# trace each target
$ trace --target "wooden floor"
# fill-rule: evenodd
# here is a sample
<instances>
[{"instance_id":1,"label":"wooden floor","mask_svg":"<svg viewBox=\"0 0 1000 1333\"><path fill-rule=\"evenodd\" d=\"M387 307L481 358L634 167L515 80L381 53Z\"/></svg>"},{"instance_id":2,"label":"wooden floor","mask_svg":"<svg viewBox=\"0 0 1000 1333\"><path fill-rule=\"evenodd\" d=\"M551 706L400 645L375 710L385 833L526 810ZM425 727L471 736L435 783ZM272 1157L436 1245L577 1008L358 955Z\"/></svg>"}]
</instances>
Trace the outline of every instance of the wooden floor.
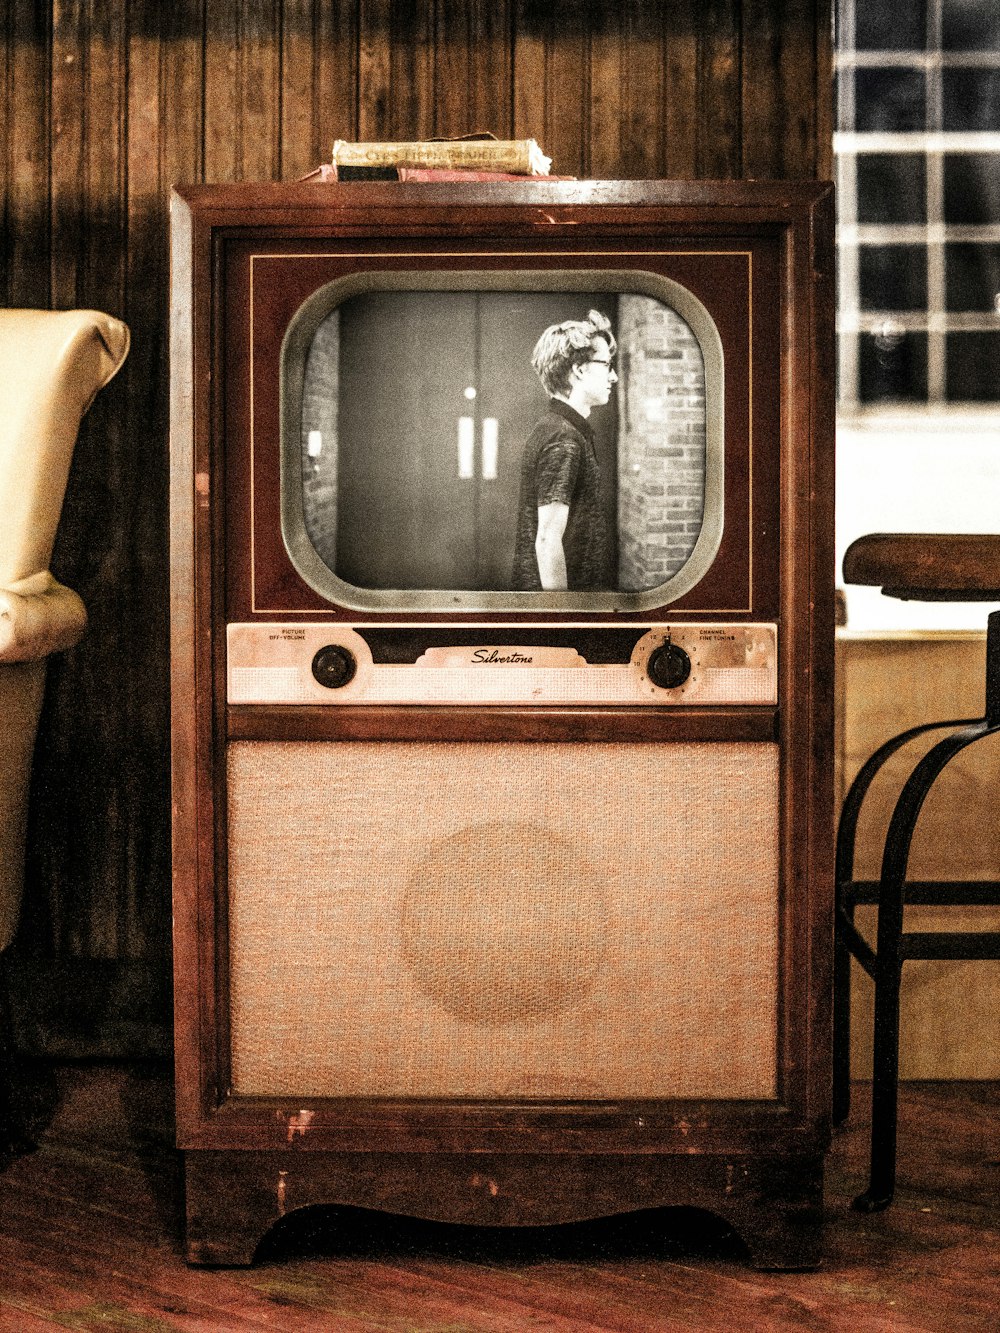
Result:
<instances>
[{"instance_id":1,"label":"wooden floor","mask_svg":"<svg viewBox=\"0 0 1000 1333\"><path fill-rule=\"evenodd\" d=\"M170 1330L227 1333L231 1330L386 1330L410 1333L566 1333L570 1330L727 1330L933 1331L1000 1330L1000 1084L910 1084L903 1089L900 1193L894 1208L866 1217L849 1210L849 1200L863 1183L863 1094L851 1125L838 1135L830 1161L825 1266L813 1274L761 1274L747 1267L737 1241L697 1215L662 1210L628 1219L521 1234L474 1231L323 1209L289 1218L268 1238L252 1270L194 1270L181 1260L179 1180L171 1129L169 1076L161 1066L32 1068L25 1084L42 1131L38 1151L6 1163L0 1173L0 1329L17 1333L53 1328L154 1333Z\"/></svg>"}]
</instances>

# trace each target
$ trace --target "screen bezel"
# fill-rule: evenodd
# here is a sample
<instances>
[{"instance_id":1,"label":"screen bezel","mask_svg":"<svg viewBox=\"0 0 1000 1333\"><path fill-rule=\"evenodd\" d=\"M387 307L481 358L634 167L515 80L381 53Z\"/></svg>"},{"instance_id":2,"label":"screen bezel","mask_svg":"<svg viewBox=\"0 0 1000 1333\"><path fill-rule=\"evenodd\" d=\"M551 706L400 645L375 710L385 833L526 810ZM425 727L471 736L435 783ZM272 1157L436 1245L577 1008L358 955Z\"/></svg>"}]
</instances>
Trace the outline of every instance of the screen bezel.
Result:
<instances>
[{"instance_id":1,"label":"screen bezel","mask_svg":"<svg viewBox=\"0 0 1000 1333\"><path fill-rule=\"evenodd\" d=\"M778 236L769 228L737 227L720 236L691 218L667 228L642 225L632 213L629 226L590 231L582 222L559 234L493 235L488 227L436 236L378 223L363 237L353 230L280 236L264 228L230 232L220 238L217 254L222 292L216 327L221 375L216 379L223 435L226 524L231 536L226 572L227 620L324 619L345 623L580 624L658 621L668 614L769 621L777 619L779 475L772 442L781 435L783 328L780 299L783 260ZM708 310L723 344L724 483L722 539L700 580L665 606L595 608L589 599L576 607L513 605L463 607L449 598L441 610L359 609L319 594L294 566L282 536L280 466L282 428L280 410L281 349L286 332L304 303L332 281L377 270L442 274L474 270L479 276L524 269L592 274L600 269L669 277L693 293Z\"/></svg>"},{"instance_id":2,"label":"screen bezel","mask_svg":"<svg viewBox=\"0 0 1000 1333\"><path fill-rule=\"evenodd\" d=\"M457 611L582 611L637 612L668 605L692 590L709 569L721 544L724 522L724 354L721 336L708 310L693 292L669 277L640 270L607 268L580 269L426 270L399 271L375 268L328 282L305 301L290 322L282 342L280 360L280 478L282 538L292 564L309 586L327 601L361 612L411 613ZM307 530L301 471L302 406L307 354L319 325L348 299L368 292L593 292L650 297L678 314L692 330L703 356L705 383L705 475L701 529L692 551L678 571L661 584L638 591L604 589L549 591L366 589L344 581L320 557Z\"/></svg>"}]
</instances>

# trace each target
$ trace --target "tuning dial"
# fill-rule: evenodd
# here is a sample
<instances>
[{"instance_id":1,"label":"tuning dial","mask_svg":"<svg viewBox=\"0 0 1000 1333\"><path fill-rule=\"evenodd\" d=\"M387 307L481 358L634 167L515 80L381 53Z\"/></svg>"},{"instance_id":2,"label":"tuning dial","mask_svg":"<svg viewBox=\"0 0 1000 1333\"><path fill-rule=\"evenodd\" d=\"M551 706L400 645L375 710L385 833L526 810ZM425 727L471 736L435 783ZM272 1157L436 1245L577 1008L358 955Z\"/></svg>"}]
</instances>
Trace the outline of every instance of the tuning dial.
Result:
<instances>
[{"instance_id":1,"label":"tuning dial","mask_svg":"<svg viewBox=\"0 0 1000 1333\"><path fill-rule=\"evenodd\" d=\"M319 649L313 658L311 666L312 673L317 682L325 688L334 689L346 686L354 677L357 671L357 660L350 650L340 645L328 645Z\"/></svg>"},{"instance_id":2,"label":"tuning dial","mask_svg":"<svg viewBox=\"0 0 1000 1333\"><path fill-rule=\"evenodd\" d=\"M669 689L677 688L689 678L691 671L691 660L686 651L678 645L668 641L658 647L650 654L647 664L647 671L650 679L660 688Z\"/></svg>"}]
</instances>

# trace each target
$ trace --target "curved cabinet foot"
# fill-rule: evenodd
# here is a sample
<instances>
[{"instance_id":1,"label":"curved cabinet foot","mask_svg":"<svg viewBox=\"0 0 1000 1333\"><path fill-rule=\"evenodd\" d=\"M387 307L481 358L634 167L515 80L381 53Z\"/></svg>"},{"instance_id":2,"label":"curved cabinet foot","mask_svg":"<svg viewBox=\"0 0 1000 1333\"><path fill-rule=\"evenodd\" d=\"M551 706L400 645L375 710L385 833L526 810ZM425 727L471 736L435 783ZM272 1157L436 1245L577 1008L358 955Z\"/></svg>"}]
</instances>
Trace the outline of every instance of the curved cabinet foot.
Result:
<instances>
[{"instance_id":1,"label":"curved cabinet foot","mask_svg":"<svg viewBox=\"0 0 1000 1333\"><path fill-rule=\"evenodd\" d=\"M822 1158L749 1158L648 1156L620 1154L507 1154L439 1155L258 1151L191 1151L186 1154L187 1212L186 1258L193 1264L247 1266L268 1230L292 1210L318 1205L344 1205L456 1224L505 1227L544 1226L661 1207L693 1207L716 1214L732 1226L746 1246L755 1267L800 1270L819 1264L822 1220Z\"/></svg>"}]
</instances>

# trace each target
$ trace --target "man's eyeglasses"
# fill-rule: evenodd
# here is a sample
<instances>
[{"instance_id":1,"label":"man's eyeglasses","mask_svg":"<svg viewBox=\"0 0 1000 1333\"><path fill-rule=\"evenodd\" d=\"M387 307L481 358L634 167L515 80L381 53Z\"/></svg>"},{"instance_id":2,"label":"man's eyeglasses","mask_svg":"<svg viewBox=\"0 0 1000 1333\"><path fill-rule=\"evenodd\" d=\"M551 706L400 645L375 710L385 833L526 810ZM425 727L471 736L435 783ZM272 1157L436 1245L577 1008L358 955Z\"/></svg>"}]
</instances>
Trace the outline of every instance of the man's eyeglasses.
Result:
<instances>
[{"instance_id":1,"label":"man's eyeglasses","mask_svg":"<svg viewBox=\"0 0 1000 1333\"><path fill-rule=\"evenodd\" d=\"M594 358L589 360L586 364L601 366L605 368L609 374L617 378L617 373L614 368L613 361L604 359Z\"/></svg>"}]
</instances>

